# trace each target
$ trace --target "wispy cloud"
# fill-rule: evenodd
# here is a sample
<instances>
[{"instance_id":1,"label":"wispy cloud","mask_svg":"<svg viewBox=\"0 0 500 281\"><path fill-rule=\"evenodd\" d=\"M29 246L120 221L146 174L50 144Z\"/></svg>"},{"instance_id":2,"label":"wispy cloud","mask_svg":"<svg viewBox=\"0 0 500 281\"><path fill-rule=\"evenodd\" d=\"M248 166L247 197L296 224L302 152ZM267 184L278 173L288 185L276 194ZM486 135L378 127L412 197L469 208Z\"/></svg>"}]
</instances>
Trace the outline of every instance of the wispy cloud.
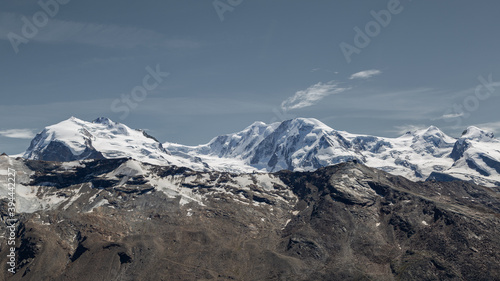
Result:
<instances>
[{"instance_id":1,"label":"wispy cloud","mask_svg":"<svg viewBox=\"0 0 500 281\"><path fill-rule=\"evenodd\" d=\"M332 81L325 83L320 82L307 88L307 89L295 92L295 95L289 98L282 102L281 107L285 111L293 109L297 109L307 107L313 105L319 101L327 96L340 93L350 89L351 88L347 88L339 87L338 83Z\"/></svg>"},{"instance_id":2,"label":"wispy cloud","mask_svg":"<svg viewBox=\"0 0 500 281\"><path fill-rule=\"evenodd\" d=\"M30 139L34 137L35 136L34 132L30 129L10 129L8 130L1 130L0 133L1 136L11 138L26 139Z\"/></svg>"},{"instance_id":3,"label":"wispy cloud","mask_svg":"<svg viewBox=\"0 0 500 281\"><path fill-rule=\"evenodd\" d=\"M339 73L338 71L334 71L327 69L318 68L314 68L310 70L310 72L314 72L321 71L332 73L333 72L334 74L338 74Z\"/></svg>"},{"instance_id":4,"label":"wispy cloud","mask_svg":"<svg viewBox=\"0 0 500 281\"><path fill-rule=\"evenodd\" d=\"M441 116L437 118L433 118L432 120L450 119L454 118L458 118L464 116L464 113L462 112L460 113L454 113L444 114Z\"/></svg>"},{"instance_id":5,"label":"wispy cloud","mask_svg":"<svg viewBox=\"0 0 500 281\"><path fill-rule=\"evenodd\" d=\"M500 133L500 121L496 122L492 122L479 124L475 125L476 127L487 130L494 132L496 134Z\"/></svg>"},{"instance_id":6,"label":"wispy cloud","mask_svg":"<svg viewBox=\"0 0 500 281\"><path fill-rule=\"evenodd\" d=\"M382 73L380 70L373 69L371 70L367 70L355 73L351 75L349 79L367 79L373 76L378 75Z\"/></svg>"},{"instance_id":7,"label":"wispy cloud","mask_svg":"<svg viewBox=\"0 0 500 281\"><path fill-rule=\"evenodd\" d=\"M449 102L445 93L439 89L427 88L421 88L392 91L380 91L382 90L366 87L353 87L348 94L335 95L335 102L323 102L316 105L317 110L333 112L336 114L341 114L342 118L367 118L367 120L380 119L388 120L386 122L392 122L397 119L399 123L404 121L410 124L419 124L414 122L423 122L422 120L428 121L432 118L437 118L443 115L444 109ZM395 133L395 130L390 133Z\"/></svg>"},{"instance_id":8,"label":"wispy cloud","mask_svg":"<svg viewBox=\"0 0 500 281\"><path fill-rule=\"evenodd\" d=\"M175 38L168 38L163 34L150 30L133 27L127 27L110 24L100 24L79 22L51 19L45 27L39 29L38 33L31 40L46 43L78 43L101 47L116 48L155 47L178 48L195 48L199 47L199 43L195 41ZM10 13L0 13L0 39L9 40L7 36L10 31L22 36L21 29L23 23L21 20L22 15Z\"/></svg>"}]
</instances>

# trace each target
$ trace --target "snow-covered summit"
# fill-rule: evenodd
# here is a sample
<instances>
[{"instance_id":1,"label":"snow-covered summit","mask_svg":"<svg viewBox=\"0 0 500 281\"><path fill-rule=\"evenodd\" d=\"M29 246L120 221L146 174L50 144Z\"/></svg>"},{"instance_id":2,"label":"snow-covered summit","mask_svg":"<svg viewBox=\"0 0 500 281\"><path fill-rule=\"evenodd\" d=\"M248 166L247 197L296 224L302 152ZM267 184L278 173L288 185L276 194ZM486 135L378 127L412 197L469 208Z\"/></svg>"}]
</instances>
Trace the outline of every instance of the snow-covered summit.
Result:
<instances>
[{"instance_id":1,"label":"snow-covered summit","mask_svg":"<svg viewBox=\"0 0 500 281\"><path fill-rule=\"evenodd\" d=\"M411 139L411 143L410 147L418 153L426 152L431 154L435 156L441 156L447 152L446 150L452 147L456 140L442 132L440 129L434 126L431 126L425 129L416 130L409 134L406 134L396 139L400 140Z\"/></svg>"},{"instance_id":2,"label":"snow-covered summit","mask_svg":"<svg viewBox=\"0 0 500 281\"><path fill-rule=\"evenodd\" d=\"M276 171L284 169L303 171L316 169L320 167L353 159L358 159L358 155L354 152L350 151L344 138L335 131L318 120L310 118L298 118L276 123L268 124L256 122L240 132L220 136L213 139L207 144L194 147L175 145L168 143L163 144L174 153L181 152L199 156L205 161L211 162L208 158L232 158L240 160L243 164L265 171Z\"/></svg>"},{"instance_id":3,"label":"snow-covered summit","mask_svg":"<svg viewBox=\"0 0 500 281\"><path fill-rule=\"evenodd\" d=\"M493 132L483 130L474 126L470 126L463 132L461 137L460 138L460 139L464 139L478 141L490 142L495 140Z\"/></svg>"},{"instance_id":4,"label":"snow-covered summit","mask_svg":"<svg viewBox=\"0 0 500 281\"><path fill-rule=\"evenodd\" d=\"M91 122L84 121L75 117L71 118L47 127L33 138L30 146L23 156L28 159L52 161L71 161L75 160L107 158L132 158L144 162L153 164L166 165L173 164L183 166L202 167L202 163L193 163L189 160L171 156L168 151L164 149L161 143L141 130L132 129L125 125L120 123L114 122L107 118L99 118Z\"/></svg>"},{"instance_id":5,"label":"snow-covered summit","mask_svg":"<svg viewBox=\"0 0 500 281\"><path fill-rule=\"evenodd\" d=\"M114 126L119 123L116 123L110 119L106 117L99 117L95 119L91 122L97 124L101 124L109 126Z\"/></svg>"}]
</instances>

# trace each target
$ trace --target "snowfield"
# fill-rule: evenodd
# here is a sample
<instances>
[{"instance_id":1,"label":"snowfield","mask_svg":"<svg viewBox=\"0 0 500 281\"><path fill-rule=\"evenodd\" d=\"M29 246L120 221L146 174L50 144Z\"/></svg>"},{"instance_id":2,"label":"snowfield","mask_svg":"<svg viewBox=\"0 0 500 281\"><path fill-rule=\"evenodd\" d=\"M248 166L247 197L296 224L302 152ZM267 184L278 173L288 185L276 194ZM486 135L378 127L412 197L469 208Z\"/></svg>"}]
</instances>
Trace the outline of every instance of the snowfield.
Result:
<instances>
[{"instance_id":1,"label":"snowfield","mask_svg":"<svg viewBox=\"0 0 500 281\"><path fill-rule=\"evenodd\" d=\"M377 168L396 175L400 175L415 181L428 179L447 180L457 179L469 181L488 186L500 186L500 140L496 139L493 134L475 127L468 127L459 139L445 135L439 128L433 126L422 130L410 131L399 137L392 138L353 134L333 129L313 118L298 118L270 124L255 122L240 132L215 137L209 143L196 146L188 146L166 142L162 143L141 130L135 130L106 118L98 118L90 123L71 116L71 118L46 128L35 137L23 157L29 159L61 161L70 161L99 158L131 158L140 162L158 165L174 165L200 171L223 171L235 173L273 172L285 169L295 171L312 171L322 167L352 160L356 160L370 167Z\"/></svg>"}]
</instances>

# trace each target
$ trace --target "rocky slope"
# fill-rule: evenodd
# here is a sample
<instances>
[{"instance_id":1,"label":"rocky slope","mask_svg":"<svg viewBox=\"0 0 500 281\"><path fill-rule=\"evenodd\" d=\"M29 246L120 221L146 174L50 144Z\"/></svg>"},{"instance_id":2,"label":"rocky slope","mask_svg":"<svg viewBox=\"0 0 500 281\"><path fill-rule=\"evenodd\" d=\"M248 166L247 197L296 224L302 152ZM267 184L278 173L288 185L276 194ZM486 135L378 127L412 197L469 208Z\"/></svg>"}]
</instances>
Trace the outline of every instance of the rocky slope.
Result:
<instances>
[{"instance_id":1,"label":"rocky slope","mask_svg":"<svg viewBox=\"0 0 500 281\"><path fill-rule=\"evenodd\" d=\"M0 280L408 280L500 280L500 203L499 190L463 182L414 182L352 161L307 172L291 172L236 174L215 171L199 172L183 167L153 165L125 158L53 162L17 159L0 156L0 172L9 168L16 169L19 224L16 231L17 274L11 275L5 269L0 272ZM5 265L7 251L6 236L0 236L0 262ZM6 175L0 176L0 198L5 198ZM6 219L6 199L1 199L2 220ZM7 232L2 221L0 228L2 234Z\"/></svg>"}]
</instances>

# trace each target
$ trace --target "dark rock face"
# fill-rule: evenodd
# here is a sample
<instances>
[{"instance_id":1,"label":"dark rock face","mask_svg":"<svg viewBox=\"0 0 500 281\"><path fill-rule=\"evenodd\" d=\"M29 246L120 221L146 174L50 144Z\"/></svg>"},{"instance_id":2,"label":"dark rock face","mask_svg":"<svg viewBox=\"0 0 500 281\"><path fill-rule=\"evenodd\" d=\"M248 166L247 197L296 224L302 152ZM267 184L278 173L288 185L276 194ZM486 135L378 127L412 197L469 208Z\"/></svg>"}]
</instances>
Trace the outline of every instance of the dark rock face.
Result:
<instances>
[{"instance_id":1,"label":"dark rock face","mask_svg":"<svg viewBox=\"0 0 500 281\"><path fill-rule=\"evenodd\" d=\"M500 161L494 159L486 155L480 155L480 157L483 161L486 164L490 167L494 169L499 173L500 173Z\"/></svg>"},{"instance_id":2,"label":"dark rock face","mask_svg":"<svg viewBox=\"0 0 500 281\"><path fill-rule=\"evenodd\" d=\"M25 160L25 165L36 173L31 178L29 185L33 186L44 185L50 185L59 188L64 188L79 184L88 183L96 183L101 182L108 187L114 185L112 180L103 181L97 176L102 174L111 172L116 169L122 164L128 160L124 158L117 159L99 159L85 162L85 166L74 171L69 171L63 168L62 162L29 160Z\"/></svg>"},{"instance_id":3,"label":"dark rock face","mask_svg":"<svg viewBox=\"0 0 500 281\"><path fill-rule=\"evenodd\" d=\"M33 157L38 160L49 161L71 161L85 159L103 159L104 157L101 153L95 150L92 146L90 141L87 141L87 146L83 152L79 155L74 155L68 147L62 143L58 141L51 141L43 151L32 150L32 147L35 140L27 151L32 151L31 154L27 157Z\"/></svg>"},{"instance_id":4,"label":"dark rock face","mask_svg":"<svg viewBox=\"0 0 500 281\"><path fill-rule=\"evenodd\" d=\"M57 180L57 173L63 178L62 183L49 188L70 194L77 188L80 194L71 205L48 210L21 214L17 243L19 256L17 274L11 275L5 270L0 273L0 280L500 280L500 197L497 190L457 181L445 182L430 181L417 183L351 162L303 173L284 171L272 175L280 180L280 184L274 183L273 190L255 180L244 188L235 174L213 172L201 173L182 168L151 166L151 172L163 178L180 178L183 187L203 196L203 205L193 202L182 205L181 198L170 198L156 188L152 188L146 176L135 176L122 185L105 176L125 163L127 159L86 161L84 167L65 172L57 162L25 161L26 166L39 172L31 176L31 186ZM88 210L89 197L106 198L110 204ZM5 265L7 248L4 238L0 238L1 252L0 261ZM1 202L0 211L5 214L5 201ZM188 183L188 178L196 178L197 184ZM225 192L213 193L222 188Z\"/></svg>"},{"instance_id":5,"label":"dark rock face","mask_svg":"<svg viewBox=\"0 0 500 281\"><path fill-rule=\"evenodd\" d=\"M450 155L451 158L455 161L456 161L463 157L464 153L470 146L470 144L468 140L460 140L455 143L452 151Z\"/></svg>"},{"instance_id":6,"label":"dark rock face","mask_svg":"<svg viewBox=\"0 0 500 281\"><path fill-rule=\"evenodd\" d=\"M458 181L460 180L456 178L447 174L445 174L437 172L432 172L426 181L433 180L443 182Z\"/></svg>"},{"instance_id":7,"label":"dark rock face","mask_svg":"<svg viewBox=\"0 0 500 281\"><path fill-rule=\"evenodd\" d=\"M303 247L302 251L286 248L291 254L306 256L311 267L316 266L315 280L361 279L374 280L495 280L500 278L499 249L497 245L500 241L498 236L499 218L498 192L461 182L440 183L436 182L414 183L398 177L383 178L375 174L365 179L378 196L364 200L356 196L348 197L334 185L336 181L328 183L322 179L340 173L336 169L342 170L343 165L322 169L315 173L301 175L289 173L291 180L285 183L290 184L301 199L298 205L308 206L285 228L285 235L292 241L298 237L307 237L309 244L313 243L316 247ZM320 265L314 261L320 257L326 262ZM324 256L317 255L317 249L322 249ZM488 202L493 198L496 203Z\"/></svg>"}]
</instances>

